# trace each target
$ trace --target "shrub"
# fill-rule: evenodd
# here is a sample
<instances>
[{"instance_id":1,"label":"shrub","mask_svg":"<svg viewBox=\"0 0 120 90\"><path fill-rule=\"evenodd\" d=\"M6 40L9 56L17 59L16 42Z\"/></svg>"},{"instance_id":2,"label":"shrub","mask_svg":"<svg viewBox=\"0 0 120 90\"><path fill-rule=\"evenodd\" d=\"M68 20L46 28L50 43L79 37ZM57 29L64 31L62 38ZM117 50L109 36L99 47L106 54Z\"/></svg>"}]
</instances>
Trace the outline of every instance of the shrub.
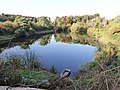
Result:
<instances>
[{"instance_id":1,"label":"shrub","mask_svg":"<svg viewBox=\"0 0 120 90\"><path fill-rule=\"evenodd\" d=\"M80 23L73 23L73 25L71 27L71 32L83 34L86 34L87 32L87 31L82 24L81 26Z\"/></svg>"},{"instance_id":2,"label":"shrub","mask_svg":"<svg viewBox=\"0 0 120 90\"><path fill-rule=\"evenodd\" d=\"M15 36L18 37L22 37L26 36L26 31L22 29L21 30L20 28L15 31Z\"/></svg>"},{"instance_id":3,"label":"shrub","mask_svg":"<svg viewBox=\"0 0 120 90\"><path fill-rule=\"evenodd\" d=\"M12 66L8 66L8 63L6 62L1 61L0 66L1 66L0 73L0 85L14 85L12 86L16 85L21 82L22 78L22 77L19 71L14 69Z\"/></svg>"}]
</instances>

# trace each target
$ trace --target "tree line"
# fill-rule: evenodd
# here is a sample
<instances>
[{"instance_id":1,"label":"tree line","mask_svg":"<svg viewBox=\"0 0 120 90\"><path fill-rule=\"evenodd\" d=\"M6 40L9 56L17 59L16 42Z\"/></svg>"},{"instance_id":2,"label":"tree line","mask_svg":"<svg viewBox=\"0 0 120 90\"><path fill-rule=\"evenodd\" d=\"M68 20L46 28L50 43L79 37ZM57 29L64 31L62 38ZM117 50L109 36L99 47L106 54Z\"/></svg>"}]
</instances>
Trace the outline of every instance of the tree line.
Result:
<instances>
[{"instance_id":1,"label":"tree line","mask_svg":"<svg viewBox=\"0 0 120 90\"><path fill-rule=\"evenodd\" d=\"M37 17L33 17L25 16L17 15L5 14L1 14L0 17L0 33L1 35L10 34L15 34L15 35L20 37L25 36L29 36L34 35L37 31L50 30L53 28L52 22L51 22L50 18L45 16Z\"/></svg>"},{"instance_id":2,"label":"tree line","mask_svg":"<svg viewBox=\"0 0 120 90\"><path fill-rule=\"evenodd\" d=\"M9 34L16 34L18 36L29 36L33 35L37 32L40 31L49 30L53 30L57 32L70 32L80 34L86 34L93 37L100 38L103 34L104 31L104 34L108 34L112 37L113 36L117 37L119 36L118 34L120 31L120 16L116 17L112 19L108 20L103 17L99 17L101 16L97 13L93 15L74 16L65 16L59 17L57 16L54 21L53 23L50 18L51 17L44 16L38 17L34 17L18 15L4 14L4 13L0 15L0 35Z\"/></svg>"}]
</instances>

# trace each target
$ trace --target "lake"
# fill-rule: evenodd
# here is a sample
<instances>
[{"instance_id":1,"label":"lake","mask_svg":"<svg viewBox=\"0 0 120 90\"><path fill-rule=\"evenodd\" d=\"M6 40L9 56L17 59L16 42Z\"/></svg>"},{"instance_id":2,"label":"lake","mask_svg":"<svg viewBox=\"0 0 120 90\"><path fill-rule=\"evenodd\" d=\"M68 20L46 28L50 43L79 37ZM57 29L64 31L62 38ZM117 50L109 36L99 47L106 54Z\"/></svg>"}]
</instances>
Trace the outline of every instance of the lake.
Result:
<instances>
[{"instance_id":1,"label":"lake","mask_svg":"<svg viewBox=\"0 0 120 90\"><path fill-rule=\"evenodd\" d=\"M91 45L85 44L75 43L71 41L69 43L68 39L66 42L62 42L64 41L59 39L61 38L54 36L56 35L48 35L50 36L45 36L40 38L36 40L30 44L25 48L23 48L23 45L17 45L13 47L11 47L2 51L2 53L0 53L0 58L3 58L6 54L13 55L23 55L27 52L34 52L35 58L36 56L38 60L40 60L45 68L49 68L53 66L57 69L58 73L62 72L65 68L67 68L71 69L72 72L77 72L81 65L85 64L92 61L92 60L97 49L96 47ZM21 44L23 44L22 41ZM63 38L66 39L68 38Z\"/></svg>"}]
</instances>

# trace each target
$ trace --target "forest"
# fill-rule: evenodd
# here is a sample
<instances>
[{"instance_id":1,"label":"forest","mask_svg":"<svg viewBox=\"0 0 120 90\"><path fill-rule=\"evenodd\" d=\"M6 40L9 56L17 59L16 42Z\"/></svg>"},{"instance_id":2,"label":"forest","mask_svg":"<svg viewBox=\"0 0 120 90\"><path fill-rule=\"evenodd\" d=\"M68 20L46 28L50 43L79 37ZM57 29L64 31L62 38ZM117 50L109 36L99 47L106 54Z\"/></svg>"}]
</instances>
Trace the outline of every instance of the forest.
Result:
<instances>
[{"instance_id":1,"label":"forest","mask_svg":"<svg viewBox=\"0 0 120 90\"><path fill-rule=\"evenodd\" d=\"M114 42L119 44L119 43L115 41L117 41L119 40L120 28L120 16L118 16L112 19L108 20L104 18L101 18L99 14L90 15L78 16L70 16L56 17L54 22L51 21L50 17L43 16L39 17L34 17L26 16L16 15L4 14L4 13L0 15L0 32L1 36L8 35L15 35L17 37L22 37L31 36L37 34L38 32L45 31L50 31L50 30L54 32L69 32L83 34L89 35L91 37L96 37L94 38L101 40L99 41L104 41L106 43L110 42Z\"/></svg>"}]
</instances>

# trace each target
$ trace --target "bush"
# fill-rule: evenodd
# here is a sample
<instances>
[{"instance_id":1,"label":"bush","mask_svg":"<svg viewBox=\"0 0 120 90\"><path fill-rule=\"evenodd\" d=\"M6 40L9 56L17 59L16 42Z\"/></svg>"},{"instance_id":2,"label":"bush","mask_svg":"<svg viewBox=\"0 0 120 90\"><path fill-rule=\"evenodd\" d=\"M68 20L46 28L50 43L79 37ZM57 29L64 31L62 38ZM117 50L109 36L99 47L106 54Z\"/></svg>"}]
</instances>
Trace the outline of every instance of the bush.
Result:
<instances>
[{"instance_id":1,"label":"bush","mask_svg":"<svg viewBox=\"0 0 120 90\"><path fill-rule=\"evenodd\" d=\"M4 56L5 61L4 61L0 59L0 85L11 85L13 86L18 84L21 83L22 79L22 71L27 70L25 71L30 71L34 70L38 71L42 69L42 65L41 64L36 58L34 54L35 53L30 52L26 52L26 54L23 54L26 56L14 55L9 55L11 54L7 55L7 53L5 57Z\"/></svg>"},{"instance_id":2,"label":"bush","mask_svg":"<svg viewBox=\"0 0 120 90\"><path fill-rule=\"evenodd\" d=\"M26 34L25 30L19 28L19 30L18 28L15 32L15 36L18 37L22 37L26 36Z\"/></svg>"},{"instance_id":3,"label":"bush","mask_svg":"<svg viewBox=\"0 0 120 90\"><path fill-rule=\"evenodd\" d=\"M16 85L20 83L22 79L22 77L19 71L14 69L12 66L8 66L8 63L7 62L3 62L1 59L0 67L1 65L0 74L0 85L12 85L12 86Z\"/></svg>"},{"instance_id":4,"label":"bush","mask_svg":"<svg viewBox=\"0 0 120 90\"><path fill-rule=\"evenodd\" d=\"M76 79L77 82L75 83L77 88L78 87L82 89L80 90L119 90L120 88L119 86L120 82L119 80L120 76L119 69L120 71L120 66L117 64L118 62L116 47L110 43L108 45L104 45L100 48L98 50L95 56L95 61L92 62L87 64L81 68L83 68L83 69L78 71L80 72L76 75L78 75Z\"/></svg>"},{"instance_id":5,"label":"bush","mask_svg":"<svg viewBox=\"0 0 120 90\"><path fill-rule=\"evenodd\" d=\"M108 29L110 31L108 31L110 35L112 35L116 33L120 33L120 24L118 23L114 23L110 25L109 24Z\"/></svg>"},{"instance_id":6,"label":"bush","mask_svg":"<svg viewBox=\"0 0 120 90\"><path fill-rule=\"evenodd\" d=\"M4 81L5 82L1 84L5 85L12 85L13 86L18 84L21 83L22 79L21 73L17 70L15 70L11 69L10 71L10 69L4 72L3 73L3 77L1 77Z\"/></svg>"},{"instance_id":7,"label":"bush","mask_svg":"<svg viewBox=\"0 0 120 90\"><path fill-rule=\"evenodd\" d=\"M71 32L75 33L86 34L87 32L87 31L82 24L81 26L80 23L73 23L73 25L71 27Z\"/></svg>"}]
</instances>

